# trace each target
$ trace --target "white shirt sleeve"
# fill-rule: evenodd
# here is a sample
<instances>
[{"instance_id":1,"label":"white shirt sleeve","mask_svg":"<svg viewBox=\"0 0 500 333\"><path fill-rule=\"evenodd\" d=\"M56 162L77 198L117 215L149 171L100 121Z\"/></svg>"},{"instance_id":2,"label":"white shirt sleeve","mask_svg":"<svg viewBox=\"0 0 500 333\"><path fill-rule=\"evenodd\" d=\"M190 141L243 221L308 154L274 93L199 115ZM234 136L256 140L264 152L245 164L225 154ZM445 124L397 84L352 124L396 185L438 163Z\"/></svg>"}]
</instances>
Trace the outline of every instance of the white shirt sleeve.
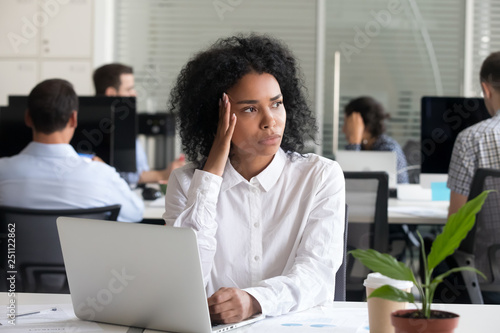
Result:
<instances>
[{"instance_id":1,"label":"white shirt sleeve","mask_svg":"<svg viewBox=\"0 0 500 333\"><path fill-rule=\"evenodd\" d=\"M222 178L206 171L199 170L195 170L192 179L186 175L186 168L181 168L173 172L169 180L166 196L165 211L163 217L167 225L178 227L184 227L191 228L196 232L200 255L205 286L208 282L216 250L217 244L215 237L217 229L217 224L215 220L216 214L216 209Z\"/></svg>"}]
</instances>

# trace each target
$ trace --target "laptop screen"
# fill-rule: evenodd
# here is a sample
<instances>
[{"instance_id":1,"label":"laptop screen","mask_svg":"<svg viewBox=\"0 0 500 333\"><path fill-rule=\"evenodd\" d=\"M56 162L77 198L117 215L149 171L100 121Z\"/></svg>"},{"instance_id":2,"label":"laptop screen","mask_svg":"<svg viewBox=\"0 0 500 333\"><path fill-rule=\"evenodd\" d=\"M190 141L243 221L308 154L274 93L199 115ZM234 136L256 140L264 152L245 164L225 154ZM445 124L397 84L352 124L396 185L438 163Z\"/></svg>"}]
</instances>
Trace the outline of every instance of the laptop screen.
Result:
<instances>
[{"instance_id":1,"label":"laptop screen","mask_svg":"<svg viewBox=\"0 0 500 333\"><path fill-rule=\"evenodd\" d=\"M343 171L384 171L388 173L389 177L389 188L396 188L397 184L397 157L395 152L387 151L354 151L342 150L337 152L336 159Z\"/></svg>"}]
</instances>

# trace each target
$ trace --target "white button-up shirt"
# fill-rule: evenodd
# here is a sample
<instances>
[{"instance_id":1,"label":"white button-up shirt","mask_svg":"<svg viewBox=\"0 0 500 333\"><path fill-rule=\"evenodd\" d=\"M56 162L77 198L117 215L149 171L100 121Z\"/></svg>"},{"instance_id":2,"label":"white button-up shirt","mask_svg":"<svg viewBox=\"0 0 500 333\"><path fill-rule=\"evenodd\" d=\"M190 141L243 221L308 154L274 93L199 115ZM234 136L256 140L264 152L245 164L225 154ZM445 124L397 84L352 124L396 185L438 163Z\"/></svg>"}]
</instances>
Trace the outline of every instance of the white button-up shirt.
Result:
<instances>
[{"instance_id":1,"label":"white button-up shirt","mask_svg":"<svg viewBox=\"0 0 500 333\"><path fill-rule=\"evenodd\" d=\"M304 157L297 154L287 155L280 149L268 167L248 182L228 162L222 177L200 170L195 170L192 164L174 170L168 185L166 199L166 211L163 216L167 225L192 228L196 231L206 287L209 296L222 287L236 287L244 290L256 298L261 306L263 314L271 316L306 309L333 299L335 283L335 274L343 259L343 243L345 208L345 187L343 173L338 163L310 153Z\"/></svg>"}]
</instances>

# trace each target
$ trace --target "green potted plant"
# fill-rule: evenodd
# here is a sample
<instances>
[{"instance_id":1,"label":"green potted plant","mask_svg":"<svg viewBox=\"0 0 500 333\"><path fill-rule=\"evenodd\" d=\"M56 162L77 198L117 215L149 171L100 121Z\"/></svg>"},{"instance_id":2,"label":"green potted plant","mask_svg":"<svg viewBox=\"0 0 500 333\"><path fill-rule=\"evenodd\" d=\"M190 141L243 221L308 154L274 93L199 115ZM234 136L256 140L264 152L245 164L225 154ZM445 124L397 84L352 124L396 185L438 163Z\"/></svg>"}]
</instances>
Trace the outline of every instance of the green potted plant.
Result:
<instances>
[{"instance_id":1,"label":"green potted plant","mask_svg":"<svg viewBox=\"0 0 500 333\"><path fill-rule=\"evenodd\" d=\"M396 332L433 332L432 325L443 326L443 322L450 322L451 330L437 330L441 332L452 332L458 323L458 315L447 312L431 310L431 305L436 287L450 274L465 270L474 271L485 278L481 272L474 268L468 267L462 267L454 268L432 279L434 268L447 257L454 253L475 223L475 217L482 207L487 196L490 191L484 191L478 196L461 207L458 212L450 216L442 232L433 241L430 253L426 257L422 237L418 233L421 243L425 280L419 283L416 279L411 269L388 254L383 254L372 249L365 250L357 249L349 252L369 269L393 279L411 281L417 287L422 303L422 308L415 310L400 310L392 313L392 322L395 327ZM369 297L376 297L399 302L407 302L415 304L414 294L386 285L374 290ZM398 325L408 325L402 328ZM449 318L435 320L435 318Z\"/></svg>"}]
</instances>

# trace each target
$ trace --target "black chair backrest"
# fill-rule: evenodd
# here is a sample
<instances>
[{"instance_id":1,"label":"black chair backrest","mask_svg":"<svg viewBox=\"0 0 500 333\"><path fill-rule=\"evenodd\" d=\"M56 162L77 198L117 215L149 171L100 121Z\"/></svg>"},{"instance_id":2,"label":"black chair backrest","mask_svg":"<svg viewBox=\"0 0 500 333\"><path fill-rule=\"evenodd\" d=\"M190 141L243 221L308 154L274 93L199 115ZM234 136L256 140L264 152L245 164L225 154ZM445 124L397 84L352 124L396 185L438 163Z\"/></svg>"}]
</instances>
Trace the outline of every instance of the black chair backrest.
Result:
<instances>
[{"instance_id":1,"label":"black chair backrest","mask_svg":"<svg viewBox=\"0 0 500 333\"><path fill-rule=\"evenodd\" d=\"M485 190L495 190L500 191L500 170L494 169L487 169L481 168L476 170L476 172L473 177L468 199L466 200L472 200ZM496 206L500 208L499 204L500 200L500 194L494 192L489 194L481 210L476 217L476 222L474 226L460 245L460 250L469 253L474 253L474 247L476 232L478 225L485 216L481 215L491 208L488 207ZM500 221L500 215L497 215L498 220ZM497 177L497 181L493 179Z\"/></svg>"},{"instance_id":2,"label":"black chair backrest","mask_svg":"<svg viewBox=\"0 0 500 333\"><path fill-rule=\"evenodd\" d=\"M488 247L494 244L500 244L500 170L494 169L478 168L474 175L468 200L472 200L485 190L497 190L489 194L481 210L476 216L476 223L462 243L459 248L463 252L475 255L476 266L491 279L490 267L486 267L488 252Z\"/></svg>"},{"instance_id":3,"label":"black chair backrest","mask_svg":"<svg viewBox=\"0 0 500 333\"><path fill-rule=\"evenodd\" d=\"M113 205L104 207L85 209L57 210L50 210L30 209L14 207L0 206L0 250L2 258L0 260L3 275L12 274L7 272L16 272L16 291L25 292L69 293L56 223L56 219L60 216L81 217L105 220L116 220L122 205ZM8 253L13 251L13 244L15 244L15 261L8 261ZM8 289L5 284L2 291ZM6 279L2 277L2 285Z\"/></svg>"},{"instance_id":4,"label":"black chair backrest","mask_svg":"<svg viewBox=\"0 0 500 333\"><path fill-rule=\"evenodd\" d=\"M359 202L360 198L357 194L357 192L366 194L371 190L366 187L369 180L373 180L377 182L376 188L373 194L375 195L375 200L373 210L373 221L368 221L373 223L373 237L371 240L371 247L380 252L387 252L388 246L388 235L389 231L388 220L388 200L389 196L388 179L388 174L385 172L344 172L346 183L346 202L351 208L351 212L357 207L364 204L363 202ZM349 201L349 183L355 183L350 180L355 181L356 196L352 197L351 203ZM354 222L361 222L359 221L353 221L352 214L349 221Z\"/></svg>"},{"instance_id":5,"label":"black chair backrest","mask_svg":"<svg viewBox=\"0 0 500 333\"><path fill-rule=\"evenodd\" d=\"M349 232L347 236L347 249L351 250L359 248L364 249L372 248L382 252L388 252L389 227L388 224L388 201L389 197L388 176L387 172L344 172L346 184L346 202L349 207ZM346 300L364 300L365 290L363 286L363 281L370 271L350 255L346 256Z\"/></svg>"},{"instance_id":6,"label":"black chair backrest","mask_svg":"<svg viewBox=\"0 0 500 333\"><path fill-rule=\"evenodd\" d=\"M334 299L336 301L346 301L346 258L347 246L348 224L348 206L346 203L345 208L345 219L344 238L343 255L343 259L342 263L337 272L335 280L336 280L335 286Z\"/></svg>"}]
</instances>

